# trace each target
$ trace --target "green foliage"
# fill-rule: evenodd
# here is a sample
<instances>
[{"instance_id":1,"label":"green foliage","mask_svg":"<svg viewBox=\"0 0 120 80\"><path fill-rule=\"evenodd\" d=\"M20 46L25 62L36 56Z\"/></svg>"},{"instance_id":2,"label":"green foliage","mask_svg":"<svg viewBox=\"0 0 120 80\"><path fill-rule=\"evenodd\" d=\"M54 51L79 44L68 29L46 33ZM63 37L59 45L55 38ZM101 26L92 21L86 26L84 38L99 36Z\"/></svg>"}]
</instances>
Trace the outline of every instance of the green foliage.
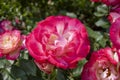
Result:
<instances>
[{"instance_id":1,"label":"green foliage","mask_svg":"<svg viewBox=\"0 0 120 80\"><path fill-rule=\"evenodd\" d=\"M91 50L90 54L94 51L107 46L110 46L109 36L108 33L110 24L109 23L107 20L107 16L109 11L109 9L107 6L96 3L90 2L90 0L0 0L0 20L5 19L11 20L12 21L14 26L20 30L21 30L23 34L29 34L31 31L35 26L38 21L42 20L48 16L53 15L66 15L72 17L78 18L79 19L84 23L86 27L88 32L91 45ZM87 60L80 61L77 68L72 70L69 70L55 69L52 74L49 75L44 73L37 68L30 56L29 56L27 51L22 51L24 52L21 52L20 58L15 61L9 61L2 58L1 60L0 58L0 80L80 80L80 75L84 64L85 64ZM20 23L16 24L15 25L15 20L16 18L20 20ZM90 55L88 55L87 59L89 59Z\"/></svg>"},{"instance_id":2,"label":"green foliage","mask_svg":"<svg viewBox=\"0 0 120 80\"><path fill-rule=\"evenodd\" d=\"M35 65L34 64L32 60L21 59L18 61L13 65L12 65L11 69L12 77L13 75L14 79L27 80L31 77L32 77L33 79L36 74L36 70L37 70Z\"/></svg>"},{"instance_id":3,"label":"green foliage","mask_svg":"<svg viewBox=\"0 0 120 80\"><path fill-rule=\"evenodd\" d=\"M72 74L73 76L74 77L79 77L82 71L84 64L88 61L85 59L83 60L78 63L78 67L74 69L73 70Z\"/></svg>"}]
</instances>

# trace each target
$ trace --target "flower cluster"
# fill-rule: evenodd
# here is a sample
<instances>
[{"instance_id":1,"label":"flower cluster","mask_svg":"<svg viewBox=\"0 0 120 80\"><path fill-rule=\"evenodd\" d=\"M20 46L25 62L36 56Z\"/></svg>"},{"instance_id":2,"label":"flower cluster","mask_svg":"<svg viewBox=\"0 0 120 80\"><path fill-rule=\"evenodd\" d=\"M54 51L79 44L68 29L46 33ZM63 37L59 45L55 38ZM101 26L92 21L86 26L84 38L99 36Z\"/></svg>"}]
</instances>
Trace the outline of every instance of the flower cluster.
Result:
<instances>
[{"instance_id":1,"label":"flower cluster","mask_svg":"<svg viewBox=\"0 0 120 80\"><path fill-rule=\"evenodd\" d=\"M19 54L23 44L22 43L23 39L19 30L14 29L14 28L11 23L11 22L7 20L4 20L0 22L0 57L4 57L9 60L14 60L18 58Z\"/></svg>"},{"instance_id":2,"label":"flower cluster","mask_svg":"<svg viewBox=\"0 0 120 80\"><path fill-rule=\"evenodd\" d=\"M36 27L25 37L26 36L21 35L21 32L13 27L10 21L6 20L1 21L0 24L0 58L5 58L9 60L13 60L17 59L20 54L20 50L24 47L23 46L27 48L31 57L33 57L35 63L38 67L41 70L47 73L51 73L52 72L54 68L71 69L76 68L78 62L87 57L88 54L90 50L90 44L87 31L84 25L81 21L75 18L71 18L67 16L51 16L37 23ZM120 80L120 63L119 65L120 59L120 0L91 0L94 2L101 2L111 7L110 12L108 16L111 26L109 31L110 37L111 43L112 41L112 46L101 49L92 53L89 60L88 61L84 66L82 71L81 78L83 80ZM16 23L21 23L16 18Z\"/></svg>"},{"instance_id":3,"label":"flower cluster","mask_svg":"<svg viewBox=\"0 0 120 80\"><path fill-rule=\"evenodd\" d=\"M91 1L98 2L102 2L108 6L111 6L110 14L109 14L108 18L111 24L109 34L110 34L110 38L112 43L112 48L106 47L108 48L101 49L97 51L92 53L90 60L84 65L83 71L81 76L82 80L119 80L120 78L120 67L119 62L120 58L119 54L120 56L120 38L119 34L120 28L120 0L93 0Z\"/></svg>"},{"instance_id":4,"label":"flower cluster","mask_svg":"<svg viewBox=\"0 0 120 80\"><path fill-rule=\"evenodd\" d=\"M47 73L51 73L54 68L56 67L64 69L70 69L75 68L78 62L79 61L86 57L90 49L90 47L87 32L84 25L78 20L76 19L65 16L50 16L44 20L39 22L36 27L27 37L26 40L26 46L31 56L33 57L36 64L40 69L41 70ZM101 49L92 53L90 60L84 65L81 77L82 80L118 80L120 77L119 54L120 52L119 48L120 48L119 32L120 28L120 8L119 6L120 0L93 0L91 1L98 2L102 2L108 6L111 6L110 14L109 14L108 18L111 24L110 31L110 38L113 44L112 46L114 46L111 48L109 47Z\"/></svg>"}]
</instances>

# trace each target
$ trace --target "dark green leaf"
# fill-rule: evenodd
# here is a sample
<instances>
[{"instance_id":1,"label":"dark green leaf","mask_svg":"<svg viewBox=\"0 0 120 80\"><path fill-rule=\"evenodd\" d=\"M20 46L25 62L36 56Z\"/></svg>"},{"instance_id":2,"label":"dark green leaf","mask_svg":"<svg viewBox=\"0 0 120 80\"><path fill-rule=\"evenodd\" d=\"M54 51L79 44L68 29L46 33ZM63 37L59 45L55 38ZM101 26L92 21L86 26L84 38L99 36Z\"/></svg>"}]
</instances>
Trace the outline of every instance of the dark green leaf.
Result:
<instances>
[{"instance_id":1,"label":"dark green leaf","mask_svg":"<svg viewBox=\"0 0 120 80\"><path fill-rule=\"evenodd\" d=\"M98 41L103 38L103 34L102 36L101 32L97 31L93 31L90 27L87 27L87 29L89 37L93 38L97 41Z\"/></svg>"},{"instance_id":2,"label":"dark green leaf","mask_svg":"<svg viewBox=\"0 0 120 80\"><path fill-rule=\"evenodd\" d=\"M36 67L33 61L32 60L20 59L20 66L23 71L28 75L36 75Z\"/></svg>"},{"instance_id":3,"label":"dark green leaf","mask_svg":"<svg viewBox=\"0 0 120 80\"><path fill-rule=\"evenodd\" d=\"M15 65L13 65L11 69L11 71L12 75L16 78L18 78L22 77L26 75L24 71L19 67Z\"/></svg>"},{"instance_id":4,"label":"dark green leaf","mask_svg":"<svg viewBox=\"0 0 120 80\"><path fill-rule=\"evenodd\" d=\"M94 13L95 16L100 17L108 15L108 7L105 5L99 5L101 6L97 6L97 12Z\"/></svg>"},{"instance_id":5,"label":"dark green leaf","mask_svg":"<svg viewBox=\"0 0 120 80\"><path fill-rule=\"evenodd\" d=\"M110 26L107 20L103 19L99 19L95 24L96 26L104 28L108 28Z\"/></svg>"},{"instance_id":6,"label":"dark green leaf","mask_svg":"<svg viewBox=\"0 0 120 80\"><path fill-rule=\"evenodd\" d=\"M59 69L58 69L56 77L57 77L57 80L66 80L66 78L63 71Z\"/></svg>"},{"instance_id":7,"label":"dark green leaf","mask_svg":"<svg viewBox=\"0 0 120 80\"><path fill-rule=\"evenodd\" d=\"M87 61L85 58L84 60L80 61L79 62L77 68L73 69L73 77L77 77L80 76L81 73L84 65Z\"/></svg>"}]
</instances>

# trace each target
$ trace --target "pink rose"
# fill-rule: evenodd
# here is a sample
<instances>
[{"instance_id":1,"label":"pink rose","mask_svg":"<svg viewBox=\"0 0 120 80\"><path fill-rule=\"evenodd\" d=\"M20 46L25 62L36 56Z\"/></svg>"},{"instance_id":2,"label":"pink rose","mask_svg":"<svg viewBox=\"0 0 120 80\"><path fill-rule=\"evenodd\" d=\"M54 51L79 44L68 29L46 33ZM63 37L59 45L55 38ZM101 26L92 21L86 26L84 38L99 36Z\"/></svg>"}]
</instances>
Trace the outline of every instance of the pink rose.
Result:
<instances>
[{"instance_id":1,"label":"pink rose","mask_svg":"<svg viewBox=\"0 0 120 80\"><path fill-rule=\"evenodd\" d=\"M81 75L81 80L119 80L120 78L120 70L119 70L120 68L118 63L119 63L118 55L116 51L115 53L111 48L103 48L105 49L101 49L98 51L94 52L91 56L90 60L85 64Z\"/></svg>"},{"instance_id":2,"label":"pink rose","mask_svg":"<svg viewBox=\"0 0 120 80\"><path fill-rule=\"evenodd\" d=\"M110 38L114 46L115 47L119 49L120 49L120 18L118 18L115 22L111 24L110 30L109 34L110 32Z\"/></svg>"},{"instance_id":3,"label":"pink rose","mask_svg":"<svg viewBox=\"0 0 120 80\"><path fill-rule=\"evenodd\" d=\"M50 64L60 68L66 69L71 68L69 69L76 67L78 61L81 60L86 57L90 49L90 48L87 31L86 31L85 27L78 19L72 18L65 16L50 16L44 20L39 22L36 27L27 37L26 42L26 46L30 54L37 62L38 63L40 63L39 66L42 66L42 63L47 64L45 65Z\"/></svg>"},{"instance_id":4,"label":"pink rose","mask_svg":"<svg viewBox=\"0 0 120 80\"><path fill-rule=\"evenodd\" d=\"M19 56L19 52L21 48L22 42L21 38L20 31L16 30L12 30L14 31L9 31L4 33L0 35L0 57L6 57L6 59L14 60L15 59Z\"/></svg>"},{"instance_id":5,"label":"pink rose","mask_svg":"<svg viewBox=\"0 0 120 80\"><path fill-rule=\"evenodd\" d=\"M7 20L4 20L0 21L0 34L4 33L5 31L9 31L13 29L13 27L11 21Z\"/></svg>"},{"instance_id":6,"label":"pink rose","mask_svg":"<svg viewBox=\"0 0 120 80\"><path fill-rule=\"evenodd\" d=\"M108 18L110 22L111 23L115 22L116 19L120 18L120 5L115 5L117 6L112 7L110 11L110 13L108 17Z\"/></svg>"},{"instance_id":7,"label":"pink rose","mask_svg":"<svg viewBox=\"0 0 120 80\"><path fill-rule=\"evenodd\" d=\"M101 2L109 6L114 6L118 4L120 4L120 0L92 0L90 1L97 2Z\"/></svg>"}]
</instances>

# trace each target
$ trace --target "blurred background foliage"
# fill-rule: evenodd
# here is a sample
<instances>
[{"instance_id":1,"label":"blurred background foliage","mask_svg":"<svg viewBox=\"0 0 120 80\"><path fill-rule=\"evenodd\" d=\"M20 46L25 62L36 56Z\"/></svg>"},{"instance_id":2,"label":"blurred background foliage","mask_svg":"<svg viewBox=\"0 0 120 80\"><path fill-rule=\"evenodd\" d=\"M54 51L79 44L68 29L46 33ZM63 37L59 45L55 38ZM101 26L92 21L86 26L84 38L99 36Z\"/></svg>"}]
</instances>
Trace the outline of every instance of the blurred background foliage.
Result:
<instances>
[{"instance_id":1,"label":"blurred background foliage","mask_svg":"<svg viewBox=\"0 0 120 80\"><path fill-rule=\"evenodd\" d=\"M84 23L86 27L88 32L91 45L91 50L87 58L79 62L78 66L76 69L70 70L55 69L53 73L48 75L39 70L34 63L32 58L28 55L28 51L27 50L21 51L21 55L20 55L19 59L18 59L14 61L10 61L6 60L3 58L0 59L0 80L80 80L80 76L83 66L89 58L91 53L94 51L104 47L112 45L111 44L109 38L109 27L110 25L107 19L107 18L109 11L109 7L100 3L94 3L89 1L91 0L0 0L0 20L6 19L12 21L12 23L17 29L21 30L22 34L23 34L27 35L35 26L37 22L42 20L49 16L54 15L64 15L69 16L74 18L78 18L82 22Z\"/></svg>"}]
</instances>

